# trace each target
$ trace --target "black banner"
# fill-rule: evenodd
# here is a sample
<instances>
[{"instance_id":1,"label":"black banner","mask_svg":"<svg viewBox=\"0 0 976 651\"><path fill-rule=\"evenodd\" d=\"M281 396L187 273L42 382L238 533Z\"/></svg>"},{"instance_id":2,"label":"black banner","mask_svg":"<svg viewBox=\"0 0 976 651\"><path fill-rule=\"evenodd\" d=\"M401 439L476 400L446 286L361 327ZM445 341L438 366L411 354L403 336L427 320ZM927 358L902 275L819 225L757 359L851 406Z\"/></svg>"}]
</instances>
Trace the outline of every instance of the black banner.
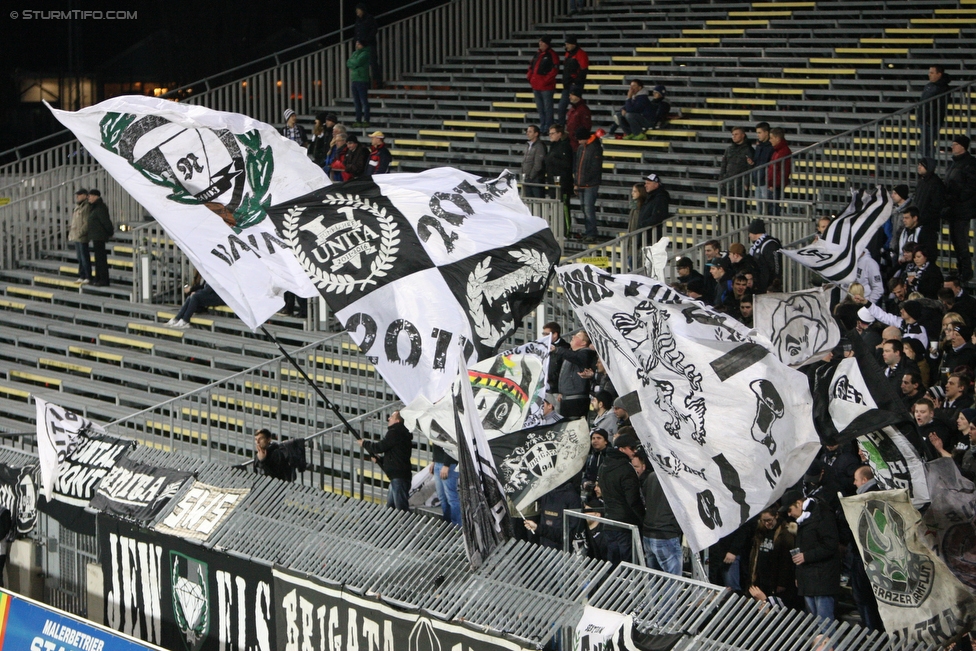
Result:
<instances>
[{"instance_id":1,"label":"black banner","mask_svg":"<svg viewBox=\"0 0 976 651\"><path fill-rule=\"evenodd\" d=\"M116 464L119 459L136 445L134 441L98 434L81 433L73 450L59 465L53 491L53 500L49 502L42 498L38 499L38 509L57 519L60 524L73 531L87 535L95 535L95 517L84 510L94 495L98 483Z\"/></svg>"},{"instance_id":2,"label":"black banner","mask_svg":"<svg viewBox=\"0 0 976 651\"><path fill-rule=\"evenodd\" d=\"M122 457L116 464L100 481L89 505L94 509L141 521L148 521L157 515L171 498L175 496L187 480L192 477L191 473L139 463L126 457Z\"/></svg>"},{"instance_id":3,"label":"black banner","mask_svg":"<svg viewBox=\"0 0 976 651\"><path fill-rule=\"evenodd\" d=\"M285 651L355 649L363 651L398 650L421 651L462 649L466 651L521 651L524 647L512 641L488 635L464 626L444 622L419 613L397 610L377 600L366 598L343 591L340 586L329 586L319 581L281 570L274 569L276 649Z\"/></svg>"},{"instance_id":4,"label":"black banner","mask_svg":"<svg viewBox=\"0 0 976 651\"><path fill-rule=\"evenodd\" d=\"M34 529L37 519L37 479L38 465L35 463L24 467L16 468L0 463L0 506L7 508L10 512L15 537L25 537Z\"/></svg>"},{"instance_id":5,"label":"black banner","mask_svg":"<svg viewBox=\"0 0 976 651\"><path fill-rule=\"evenodd\" d=\"M272 599L272 576L270 568L213 551L168 535L163 535L100 513L98 517L99 544L104 580L105 624L114 629L174 651L269 651L280 648L274 644L274 603Z\"/></svg>"}]
</instances>

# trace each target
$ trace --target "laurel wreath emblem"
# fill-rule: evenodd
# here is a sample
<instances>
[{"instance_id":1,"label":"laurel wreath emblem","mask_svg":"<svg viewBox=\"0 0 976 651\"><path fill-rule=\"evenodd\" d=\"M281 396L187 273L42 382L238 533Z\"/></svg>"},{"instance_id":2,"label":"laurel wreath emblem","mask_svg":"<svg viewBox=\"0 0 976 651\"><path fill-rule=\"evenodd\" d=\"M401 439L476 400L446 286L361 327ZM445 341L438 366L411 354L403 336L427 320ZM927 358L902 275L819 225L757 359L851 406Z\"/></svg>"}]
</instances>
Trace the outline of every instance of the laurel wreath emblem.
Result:
<instances>
[{"instance_id":1,"label":"laurel wreath emblem","mask_svg":"<svg viewBox=\"0 0 976 651\"><path fill-rule=\"evenodd\" d=\"M491 258L484 258L470 273L467 281L466 296L470 317L476 333L483 342L493 345L505 335L503 331L495 328L484 308L485 288L491 268L490 263ZM543 253L530 249L514 250L508 254L524 266L508 276L512 282L511 290L523 288L533 282L544 280L547 276L550 264ZM506 329L510 327L512 320L504 320L503 325Z\"/></svg>"},{"instance_id":2,"label":"laurel wreath emblem","mask_svg":"<svg viewBox=\"0 0 976 651\"><path fill-rule=\"evenodd\" d=\"M371 214L377 218L381 233L379 249L370 266L370 273L366 278L357 280L350 274L334 274L316 265L299 245L298 222L306 207L288 209L283 222L283 236L296 254L297 259L318 287L324 292L340 295L352 293L357 287L364 291L369 285L377 285L376 278L384 276L392 269L399 249L400 239L395 221L385 208L355 195L332 194L323 199L323 204L338 207L348 206Z\"/></svg>"}]
</instances>

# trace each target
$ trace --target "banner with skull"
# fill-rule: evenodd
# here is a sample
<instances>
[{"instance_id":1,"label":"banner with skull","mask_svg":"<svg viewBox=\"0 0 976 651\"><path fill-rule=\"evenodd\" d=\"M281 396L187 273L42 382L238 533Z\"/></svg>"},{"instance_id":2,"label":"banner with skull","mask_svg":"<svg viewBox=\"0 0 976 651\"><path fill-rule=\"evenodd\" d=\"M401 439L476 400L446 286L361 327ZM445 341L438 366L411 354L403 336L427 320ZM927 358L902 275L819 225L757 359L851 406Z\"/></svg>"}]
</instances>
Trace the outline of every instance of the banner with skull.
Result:
<instances>
[{"instance_id":1,"label":"banner with skull","mask_svg":"<svg viewBox=\"0 0 976 651\"><path fill-rule=\"evenodd\" d=\"M500 343L515 331L521 321L540 301L561 251L545 221L531 215L518 196L513 175L507 172L494 179L483 179L448 167L415 174L383 175L334 185L272 207L269 213L285 241L364 354L405 403L421 395L436 401L446 392L463 349L462 367L496 354Z\"/></svg>"},{"instance_id":2,"label":"banner with skull","mask_svg":"<svg viewBox=\"0 0 976 651\"><path fill-rule=\"evenodd\" d=\"M894 639L942 646L951 636L971 629L976 623L976 599L950 571L945 562L923 544L919 526L921 519L905 489L866 493L841 499L845 516L853 534L871 584L886 631Z\"/></svg>"},{"instance_id":3,"label":"banner with skull","mask_svg":"<svg viewBox=\"0 0 976 651\"><path fill-rule=\"evenodd\" d=\"M821 288L788 293L771 293L755 295L754 308L754 326L759 334L769 339L779 360L793 367L797 367L814 361L837 345L840 339L840 330L830 311L829 291Z\"/></svg>"},{"instance_id":4,"label":"banner with skull","mask_svg":"<svg viewBox=\"0 0 976 651\"><path fill-rule=\"evenodd\" d=\"M655 281L641 276L609 274L589 265L567 265L558 268L559 281L631 414L631 421L661 477L662 486L693 550L700 550L732 532L776 499L801 478L821 445L812 420L812 400L806 378L777 359L751 329Z\"/></svg>"},{"instance_id":5,"label":"banner with skull","mask_svg":"<svg viewBox=\"0 0 976 651\"><path fill-rule=\"evenodd\" d=\"M308 158L305 150L280 135L273 127L245 116L150 97L126 96L114 98L76 112L50 109L116 181L154 216L211 286L249 327L256 328L283 307L284 291L307 297L316 296L316 289L266 215L269 207L331 184L323 171Z\"/></svg>"}]
</instances>

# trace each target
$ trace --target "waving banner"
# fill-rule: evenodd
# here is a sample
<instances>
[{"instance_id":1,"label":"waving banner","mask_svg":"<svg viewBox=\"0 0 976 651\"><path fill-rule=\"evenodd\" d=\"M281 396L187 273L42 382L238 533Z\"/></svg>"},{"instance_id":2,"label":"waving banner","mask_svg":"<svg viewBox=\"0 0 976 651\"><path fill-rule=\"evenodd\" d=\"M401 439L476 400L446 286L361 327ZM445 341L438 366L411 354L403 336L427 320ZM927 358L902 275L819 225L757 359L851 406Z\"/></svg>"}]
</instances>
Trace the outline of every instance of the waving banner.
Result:
<instances>
[{"instance_id":1,"label":"waving banner","mask_svg":"<svg viewBox=\"0 0 976 651\"><path fill-rule=\"evenodd\" d=\"M139 463L123 456L100 482L90 504L93 509L135 520L146 521L150 520L158 514L170 499L174 497L191 477L191 473Z\"/></svg>"},{"instance_id":2,"label":"waving banner","mask_svg":"<svg viewBox=\"0 0 976 651\"><path fill-rule=\"evenodd\" d=\"M621 396L640 439L660 473L662 486L693 550L700 550L735 530L799 480L821 446L812 421L812 400L805 376L782 363L745 326L650 279L631 275L612 275L588 265L567 265L557 269L561 284Z\"/></svg>"},{"instance_id":3,"label":"waving banner","mask_svg":"<svg viewBox=\"0 0 976 651\"><path fill-rule=\"evenodd\" d=\"M922 518L923 525L922 532L923 540L947 565L954 574L976 596L976 485L961 474L953 459L943 457L927 463L925 467L931 503Z\"/></svg>"},{"instance_id":4,"label":"waving banner","mask_svg":"<svg viewBox=\"0 0 976 651\"><path fill-rule=\"evenodd\" d=\"M335 185L277 205L268 212L305 270L358 346L405 403L422 395L433 401L442 397L454 379L453 372L463 349L463 367L497 353L499 345L540 301L561 251L545 221L531 215L519 198L512 174L506 173L495 179L482 179L449 167L413 174L382 175Z\"/></svg>"},{"instance_id":5,"label":"waving banner","mask_svg":"<svg viewBox=\"0 0 976 651\"><path fill-rule=\"evenodd\" d=\"M35 527L37 520L37 478L38 464L33 463L23 467L15 467L0 463L0 506L8 509L11 514L14 531L13 535L17 537L26 537Z\"/></svg>"},{"instance_id":6,"label":"waving banner","mask_svg":"<svg viewBox=\"0 0 976 651\"><path fill-rule=\"evenodd\" d=\"M317 291L267 217L269 206L289 200L330 184L322 169L309 160L304 149L283 137L271 126L242 115L211 110L205 107L140 96L121 96L75 112L51 110L119 184L154 216L211 286L249 327L256 328L281 308L285 290L306 297L316 296Z\"/></svg>"},{"instance_id":7,"label":"waving banner","mask_svg":"<svg viewBox=\"0 0 976 651\"><path fill-rule=\"evenodd\" d=\"M58 466L79 446L81 434L105 434L104 429L88 419L62 407L35 396L38 451L41 486L41 493L50 501L58 474Z\"/></svg>"},{"instance_id":8,"label":"waving banner","mask_svg":"<svg viewBox=\"0 0 976 651\"><path fill-rule=\"evenodd\" d=\"M817 238L812 244L793 251L784 249L780 252L835 283L849 283L855 281L857 261L877 231L888 221L892 208L892 201L885 186L877 186L872 191L851 189L852 199L848 207L830 223L822 237Z\"/></svg>"},{"instance_id":9,"label":"waving banner","mask_svg":"<svg viewBox=\"0 0 976 651\"><path fill-rule=\"evenodd\" d=\"M778 358L784 363L795 368L816 360L837 345L840 339L840 330L830 311L829 291L821 288L789 293L769 293L756 295L754 299L754 326L759 334L769 339Z\"/></svg>"}]
</instances>

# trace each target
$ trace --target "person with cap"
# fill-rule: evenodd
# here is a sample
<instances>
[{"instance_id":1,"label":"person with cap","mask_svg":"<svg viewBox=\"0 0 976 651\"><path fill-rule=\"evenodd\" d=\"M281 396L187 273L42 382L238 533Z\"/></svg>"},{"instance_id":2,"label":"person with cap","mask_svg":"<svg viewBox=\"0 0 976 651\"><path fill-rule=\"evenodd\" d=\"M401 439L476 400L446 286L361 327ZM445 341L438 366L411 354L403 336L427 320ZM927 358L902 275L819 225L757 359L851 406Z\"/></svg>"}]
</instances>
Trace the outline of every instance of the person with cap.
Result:
<instances>
[{"instance_id":1,"label":"person with cap","mask_svg":"<svg viewBox=\"0 0 976 651\"><path fill-rule=\"evenodd\" d=\"M937 228L940 221L944 200L945 187L943 181L937 174L937 164L934 158L927 156L920 160L917 167L918 176L913 201L919 212L919 223L933 229Z\"/></svg>"},{"instance_id":2,"label":"person with cap","mask_svg":"<svg viewBox=\"0 0 976 651\"><path fill-rule=\"evenodd\" d=\"M649 98L641 85L641 92L626 101L624 107L620 112L624 122L623 126L625 134L624 139L633 140L647 140L646 131L655 128L666 119L671 107L664 99L665 87L659 85L653 88Z\"/></svg>"},{"instance_id":3,"label":"person with cap","mask_svg":"<svg viewBox=\"0 0 976 651\"><path fill-rule=\"evenodd\" d=\"M370 122L370 108L368 94L370 83L370 67L372 54L370 48L361 41L356 41L355 48L353 52L347 60L346 65L349 70L350 80L355 112L355 118L354 127L368 127Z\"/></svg>"},{"instance_id":4,"label":"person with cap","mask_svg":"<svg viewBox=\"0 0 976 651\"><path fill-rule=\"evenodd\" d=\"M610 447L611 435L606 431L599 428L593 428L590 432L591 447L585 462L582 473L581 496L585 500L592 495L597 481L600 468Z\"/></svg>"},{"instance_id":5,"label":"person with cap","mask_svg":"<svg viewBox=\"0 0 976 651\"><path fill-rule=\"evenodd\" d=\"M725 257L711 259L707 265L710 275L714 283L713 288L713 292L709 299L708 303L713 307L718 308L724 303L727 297L732 292L731 279L731 262Z\"/></svg>"},{"instance_id":6,"label":"person with cap","mask_svg":"<svg viewBox=\"0 0 976 651\"><path fill-rule=\"evenodd\" d=\"M739 274L752 273L755 277L758 273L757 264L748 253L744 245L737 241L729 246L728 255L731 265L733 276Z\"/></svg>"},{"instance_id":7,"label":"person with cap","mask_svg":"<svg viewBox=\"0 0 976 651\"><path fill-rule=\"evenodd\" d=\"M792 151L787 142L784 129L777 127L770 130L770 143L773 149L769 167L766 172L766 180L769 199L772 201L769 214L776 216L780 215L781 207L780 203L783 198L784 189L789 183L792 167Z\"/></svg>"},{"instance_id":8,"label":"person with cap","mask_svg":"<svg viewBox=\"0 0 976 651\"><path fill-rule=\"evenodd\" d=\"M616 420L616 426L613 433L611 433L611 440L615 440L616 433L625 427L630 427L631 423L628 410L625 404L623 397L615 397L612 402L613 410L613 415Z\"/></svg>"},{"instance_id":9,"label":"person with cap","mask_svg":"<svg viewBox=\"0 0 976 651\"><path fill-rule=\"evenodd\" d=\"M553 100L559 64L558 57L551 48L552 37L545 35L539 39L539 48L528 68L526 76L532 89L539 117L540 128L541 132L548 132L549 128L553 123Z\"/></svg>"},{"instance_id":10,"label":"person with cap","mask_svg":"<svg viewBox=\"0 0 976 651\"><path fill-rule=\"evenodd\" d=\"M766 166L771 160L773 153L773 148L770 142L770 124L764 121L756 124L755 131L757 139L754 149L754 157L746 161L756 170L753 174L753 182L755 186L755 197L757 201L757 214L762 215L769 215L769 191L766 180L767 170Z\"/></svg>"},{"instance_id":11,"label":"person with cap","mask_svg":"<svg viewBox=\"0 0 976 651\"><path fill-rule=\"evenodd\" d=\"M973 279L973 270L969 247L971 243L969 236L971 219L976 218L976 161L969 151L970 139L967 135L958 135L953 138L951 149L952 156L946 171L944 180L945 190L945 204L943 210L943 216L949 227L950 237L957 262L957 272L964 283Z\"/></svg>"},{"instance_id":12,"label":"person with cap","mask_svg":"<svg viewBox=\"0 0 976 651\"><path fill-rule=\"evenodd\" d=\"M589 394L589 386L590 380L581 373L586 369L591 369L594 365L596 353L590 346L590 339L585 330L579 330L572 337L569 350L555 345L550 346L550 357L554 356L562 360L558 381L560 396L559 412L565 418L581 418L587 415L590 403Z\"/></svg>"},{"instance_id":13,"label":"person with cap","mask_svg":"<svg viewBox=\"0 0 976 651\"><path fill-rule=\"evenodd\" d=\"M574 153L571 144L563 126L559 124L554 124L548 129L549 144L545 159L546 182L555 186L553 190L554 198L562 200L563 205L566 233L571 232L570 207L570 200L573 193Z\"/></svg>"},{"instance_id":14,"label":"person with cap","mask_svg":"<svg viewBox=\"0 0 976 651\"><path fill-rule=\"evenodd\" d=\"M108 209L101 197L99 189L90 189L88 193L88 200L90 204L90 211L88 217L88 236L92 243L92 251L95 259L94 278L90 285L104 287L110 285L110 277L107 256L106 244L112 237L114 233L114 225L111 220Z\"/></svg>"},{"instance_id":15,"label":"person with cap","mask_svg":"<svg viewBox=\"0 0 976 651\"><path fill-rule=\"evenodd\" d=\"M545 163L546 149L545 144L541 141L539 127L535 125L529 125L526 129L526 135L527 143L521 166L522 179L524 184L523 188L524 196L531 198L542 198L544 193L545 173Z\"/></svg>"},{"instance_id":16,"label":"person with cap","mask_svg":"<svg viewBox=\"0 0 976 651\"><path fill-rule=\"evenodd\" d=\"M370 176L376 174L384 174L388 173L393 157L391 152L385 143L385 134L380 131L375 131L368 136L371 138L371 145L366 173Z\"/></svg>"},{"instance_id":17,"label":"person with cap","mask_svg":"<svg viewBox=\"0 0 976 651\"><path fill-rule=\"evenodd\" d=\"M725 193L727 197L747 197L750 190L749 183L749 175L737 176L751 170L752 164L748 161L753 160L755 153L753 146L748 142L744 127L736 126L731 129L731 137L732 143L726 148L721 161L719 173L719 181L733 177L738 177L734 182L734 187L725 186ZM745 212L745 203L741 201L732 201L729 206L729 212L740 213Z\"/></svg>"},{"instance_id":18,"label":"person with cap","mask_svg":"<svg viewBox=\"0 0 976 651\"><path fill-rule=\"evenodd\" d=\"M587 54L578 44L578 38L573 35L567 35L564 42L565 54L563 61L563 68L562 77L563 89L556 113L556 123L566 124L566 112L570 102L569 89L576 85L584 89L589 66L589 59Z\"/></svg>"},{"instance_id":19,"label":"person with cap","mask_svg":"<svg viewBox=\"0 0 976 651\"><path fill-rule=\"evenodd\" d=\"M316 116L308 148L308 156L319 167L323 166L328 155L333 135L333 130L338 121L337 117L333 114L320 113Z\"/></svg>"},{"instance_id":20,"label":"person with cap","mask_svg":"<svg viewBox=\"0 0 976 651\"><path fill-rule=\"evenodd\" d=\"M541 425L551 425L557 423L563 419L556 409L558 403L558 399L555 394L551 393L545 394L542 411Z\"/></svg>"},{"instance_id":21,"label":"person with cap","mask_svg":"<svg viewBox=\"0 0 976 651\"><path fill-rule=\"evenodd\" d=\"M607 449L604 460L598 472L598 484L605 507L604 518L639 527L643 525L645 510L639 478L630 462L640 448L640 442L633 428L628 427L618 433L614 443L615 447ZM630 529L609 527L605 534L607 542L608 556L607 560L616 565L623 561L632 562L633 557L632 534Z\"/></svg>"},{"instance_id":22,"label":"person with cap","mask_svg":"<svg viewBox=\"0 0 976 651\"><path fill-rule=\"evenodd\" d=\"M370 153L366 147L359 144L356 134L350 134L347 139L346 145L347 149L343 162L344 164L343 181L359 178L366 174Z\"/></svg>"},{"instance_id":23,"label":"person with cap","mask_svg":"<svg viewBox=\"0 0 976 651\"><path fill-rule=\"evenodd\" d=\"M78 283L87 285L92 279L92 271L90 255L88 229L91 206L88 200L88 191L82 188L75 191L75 198L76 204L73 210L69 225L68 242L75 245L76 255L78 262Z\"/></svg>"},{"instance_id":24,"label":"person with cap","mask_svg":"<svg viewBox=\"0 0 976 651\"><path fill-rule=\"evenodd\" d=\"M867 349L871 350L882 344L881 336L876 328L872 327L876 320L865 306L860 306L856 313L856 321L855 330L860 336Z\"/></svg>"},{"instance_id":25,"label":"person with cap","mask_svg":"<svg viewBox=\"0 0 976 651\"><path fill-rule=\"evenodd\" d=\"M614 403L614 399L612 395L602 390L591 399L591 408L596 414L593 423L593 428L602 430L612 437L617 432L618 426L618 419L613 409Z\"/></svg>"},{"instance_id":26,"label":"person with cap","mask_svg":"<svg viewBox=\"0 0 976 651\"><path fill-rule=\"evenodd\" d=\"M965 368L972 378L976 367L976 347L970 342L974 329L966 323L955 323L945 328L945 339L940 347L942 351L942 357L938 367L946 369L954 373L959 371L960 367Z\"/></svg>"},{"instance_id":27,"label":"person with cap","mask_svg":"<svg viewBox=\"0 0 976 651\"><path fill-rule=\"evenodd\" d=\"M930 251L924 246L917 246L913 256L913 261L915 268L914 273L907 278L909 292L917 292L926 298L937 300L938 292L943 286L943 274L937 265L929 259Z\"/></svg>"},{"instance_id":28,"label":"person with cap","mask_svg":"<svg viewBox=\"0 0 976 651\"><path fill-rule=\"evenodd\" d=\"M694 264L690 258L684 256L677 259L675 264L676 268L677 281L687 285L691 281L697 279L704 281L702 274L694 268Z\"/></svg>"},{"instance_id":29,"label":"person with cap","mask_svg":"<svg viewBox=\"0 0 976 651\"><path fill-rule=\"evenodd\" d=\"M666 98L667 91L665 86L659 84L651 88L651 102L652 111L648 117L649 123L648 129L658 129L668 120L670 112L670 105ZM633 138L636 140L642 140L646 139L646 134L639 134Z\"/></svg>"},{"instance_id":30,"label":"person with cap","mask_svg":"<svg viewBox=\"0 0 976 651\"><path fill-rule=\"evenodd\" d=\"M591 135L588 128L581 127L576 133L577 140L581 143L575 154L574 190L579 199L584 218L584 232L583 243L590 244L597 242L597 229L596 202L602 181L603 165L603 150L601 138L595 134Z\"/></svg>"},{"instance_id":31,"label":"person with cap","mask_svg":"<svg viewBox=\"0 0 976 651\"><path fill-rule=\"evenodd\" d=\"M841 558L839 552L839 535L834 514L827 505L815 498L804 497L801 492L794 489L785 493L779 513L795 520L797 527L796 542L792 558L795 568L798 595L804 598L807 611L817 617L830 621L834 619L835 598L840 592Z\"/></svg>"},{"instance_id":32,"label":"person with cap","mask_svg":"<svg viewBox=\"0 0 976 651\"><path fill-rule=\"evenodd\" d=\"M304 127L297 124L297 115L292 108L286 108L283 114L285 124L281 131L281 135L287 139L291 140L300 146L306 148L308 147L308 139Z\"/></svg>"},{"instance_id":33,"label":"person with cap","mask_svg":"<svg viewBox=\"0 0 976 651\"><path fill-rule=\"evenodd\" d=\"M917 111L916 121L921 130L920 141L920 148L922 156L931 156L934 152L934 143L938 138L946 114L951 78L946 72L943 65L931 65L928 70L928 83L924 86Z\"/></svg>"},{"instance_id":34,"label":"person with cap","mask_svg":"<svg viewBox=\"0 0 976 651\"><path fill-rule=\"evenodd\" d=\"M760 218L752 220L748 227L748 236L751 243L749 254L755 261L758 273L755 284L755 294L767 293L774 284L777 289L781 287L782 277L782 261L778 252L782 247L781 241L767 234L764 220Z\"/></svg>"},{"instance_id":35,"label":"person with cap","mask_svg":"<svg viewBox=\"0 0 976 651\"><path fill-rule=\"evenodd\" d=\"M583 90L581 86L576 85L569 88L568 92L569 98L569 106L566 117L566 130L570 137L570 143L574 151L577 151L579 144L578 132L585 129L588 135L592 127L592 114L582 97Z\"/></svg>"},{"instance_id":36,"label":"person with cap","mask_svg":"<svg viewBox=\"0 0 976 651\"><path fill-rule=\"evenodd\" d=\"M662 225L669 217L670 194L663 186L660 178L656 173L652 172L644 176L644 188L648 196L642 206L639 214L637 225L639 229ZM662 228L658 228L656 237L661 237Z\"/></svg>"},{"instance_id":37,"label":"person with cap","mask_svg":"<svg viewBox=\"0 0 976 651\"><path fill-rule=\"evenodd\" d=\"M358 3L355 8L356 18L354 28L353 42L361 42L369 51L370 56L369 63L369 75L375 88L382 87L382 78L377 55L377 41L378 27L375 17L369 14L364 3Z\"/></svg>"}]
</instances>

